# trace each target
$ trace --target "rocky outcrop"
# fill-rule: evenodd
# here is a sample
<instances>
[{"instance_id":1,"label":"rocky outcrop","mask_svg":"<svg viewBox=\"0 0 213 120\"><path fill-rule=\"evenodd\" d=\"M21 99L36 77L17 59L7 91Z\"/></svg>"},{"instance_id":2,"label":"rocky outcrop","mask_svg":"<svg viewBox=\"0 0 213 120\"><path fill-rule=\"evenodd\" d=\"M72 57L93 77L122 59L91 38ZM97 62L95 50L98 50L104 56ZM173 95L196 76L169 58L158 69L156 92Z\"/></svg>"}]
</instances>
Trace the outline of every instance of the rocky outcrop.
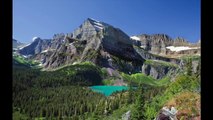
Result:
<instances>
[{"instance_id":1,"label":"rocky outcrop","mask_svg":"<svg viewBox=\"0 0 213 120\"><path fill-rule=\"evenodd\" d=\"M166 103L164 109L168 108L167 109L167 112L170 107L170 110L168 111L172 112L172 108L171 110L172 107L178 108L178 111L172 113L176 113L175 116L176 116L178 120L184 119L185 120L200 120L201 118L201 109L200 105L201 105L200 93L187 91L186 91L179 93L174 96L169 100Z\"/></svg>"},{"instance_id":2,"label":"rocky outcrop","mask_svg":"<svg viewBox=\"0 0 213 120\"><path fill-rule=\"evenodd\" d=\"M176 115L178 111L173 107L171 107L171 111L169 108L165 107L163 107L158 115L155 120L178 120L176 116Z\"/></svg>"},{"instance_id":3,"label":"rocky outcrop","mask_svg":"<svg viewBox=\"0 0 213 120\"><path fill-rule=\"evenodd\" d=\"M122 116L122 120L131 120L130 115L131 115L131 111L130 110L128 111L124 114Z\"/></svg>"},{"instance_id":4,"label":"rocky outcrop","mask_svg":"<svg viewBox=\"0 0 213 120\"><path fill-rule=\"evenodd\" d=\"M146 51L144 49L137 46L134 46L134 48L139 55L145 59L158 60L169 62L176 63L174 64L179 64L180 62L180 60L178 59L165 57L158 55L153 54Z\"/></svg>"},{"instance_id":5,"label":"rocky outcrop","mask_svg":"<svg viewBox=\"0 0 213 120\"><path fill-rule=\"evenodd\" d=\"M191 44L183 38L182 37L178 37L175 39L174 40L172 45L175 46L191 46Z\"/></svg>"},{"instance_id":6,"label":"rocky outcrop","mask_svg":"<svg viewBox=\"0 0 213 120\"><path fill-rule=\"evenodd\" d=\"M149 60L149 61L144 63L142 67L142 73L147 74L145 75L149 75L156 79L161 79L165 76L171 74L177 70L178 65L170 63L168 63L160 61L153 61Z\"/></svg>"}]
</instances>

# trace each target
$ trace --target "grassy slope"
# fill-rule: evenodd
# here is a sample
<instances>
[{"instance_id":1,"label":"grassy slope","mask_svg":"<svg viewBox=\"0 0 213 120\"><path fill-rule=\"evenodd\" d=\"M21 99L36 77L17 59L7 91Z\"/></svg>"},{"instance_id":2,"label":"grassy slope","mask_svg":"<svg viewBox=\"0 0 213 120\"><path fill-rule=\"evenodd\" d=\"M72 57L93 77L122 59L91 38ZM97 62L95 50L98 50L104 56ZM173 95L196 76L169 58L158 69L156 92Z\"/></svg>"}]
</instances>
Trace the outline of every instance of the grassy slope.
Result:
<instances>
[{"instance_id":1,"label":"grassy slope","mask_svg":"<svg viewBox=\"0 0 213 120\"><path fill-rule=\"evenodd\" d=\"M180 59L185 60L185 61L189 59L192 59L192 61L196 61L200 59L200 55L186 55L179 58Z\"/></svg>"},{"instance_id":2,"label":"grassy slope","mask_svg":"<svg viewBox=\"0 0 213 120\"><path fill-rule=\"evenodd\" d=\"M123 73L121 73L122 78L123 76L124 81L126 81L128 83L132 82L136 84L142 83L145 84L155 86L161 86L166 85L170 82L168 77L164 77L163 79L159 80L157 80L150 76L148 76L142 73L138 73L130 75Z\"/></svg>"},{"instance_id":3,"label":"grassy slope","mask_svg":"<svg viewBox=\"0 0 213 120\"><path fill-rule=\"evenodd\" d=\"M25 114L19 112L21 111L17 110L12 110L16 112L13 112L12 116L13 118L13 120L28 120L30 118ZM15 107L14 109L16 109Z\"/></svg>"},{"instance_id":4,"label":"grassy slope","mask_svg":"<svg viewBox=\"0 0 213 120\"><path fill-rule=\"evenodd\" d=\"M145 105L145 113L146 119L154 119L157 115L160 110L163 106L173 106L179 111L177 115L178 119L190 119L193 117L199 117L200 115L200 95L198 91L197 93L197 90L200 86L198 80L193 76L180 75L176 77L174 82L169 82L169 78L165 78L158 81L157 81L150 77L142 74L134 74L132 75L122 74L123 77L136 82L138 83L140 82L154 87L161 86L166 86L165 90L159 93L155 96L146 100ZM110 116L106 117L104 117L104 120L107 119L113 119L111 120L117 119L119 120L123 114L129 110L135 109L130 106L134 106L134 103L133 103L114 111Z\"/></svg>"},{"instance_id":5,"label":"grassy slope","mask_svg":"<svg viewBox=\"0 0 213 120\"><path fill-rule=\"evenodd\" d=\"M22 64L28 66L30 66L36 68L37 67L38 69L39 62L37 62L33 60L28 60L25 58L19 55L14 55L13 58L18 64Z\"/></svg>"},{"instance_id":6,"label":"grassy slope","mask_svg":"<svg viewBox=\"0 0 213 120\"><path fill-rule=\"evenodd\" d=\"M192 119L192 117L199 117L200 115L200 94L196 93L197 92L184 91L182 92L181 92L177 94L164 105L167 106L175 106L178 110L177 118L180 119Z\"/></svg>"},{"instance_id":7,"label":"grassy slope","mask_svg":"<svg viewBox=\"0 0 213 120\"><path fill-rule=\"evenodd\" d=\"M172 67L176 67L177 69L178 65L170 62L161 61L157 60L159 61L153 60L147 60L146 59L145 64L156 66L160 66L159 65L163 66Z\"/></svg>"},{"instance_id":8,"label":"grassy slope","mask_svg":"<svg viewBox=\"0 0 213 120\"><path fill-rule=\"evenodd\" d=\"M183 75L181 75L176 78L175 82L170 83L164 92L156 96L149 101L147 101L145 107L146 107L146 111L145 114L147 117L147 119L154 119L154 118L163 106L165 106L167 102L173 98L175 96L181 93L182 92L187 91L191 92L196 93L197 89L199 88L199 84L198 80L194 77ZM191 99L190 97L184 97L185 101L187 101ZM176 105L175 108L178 108ZM189 114L188 114L189 116L191 115Z\"/></svg>"}]
</instances>

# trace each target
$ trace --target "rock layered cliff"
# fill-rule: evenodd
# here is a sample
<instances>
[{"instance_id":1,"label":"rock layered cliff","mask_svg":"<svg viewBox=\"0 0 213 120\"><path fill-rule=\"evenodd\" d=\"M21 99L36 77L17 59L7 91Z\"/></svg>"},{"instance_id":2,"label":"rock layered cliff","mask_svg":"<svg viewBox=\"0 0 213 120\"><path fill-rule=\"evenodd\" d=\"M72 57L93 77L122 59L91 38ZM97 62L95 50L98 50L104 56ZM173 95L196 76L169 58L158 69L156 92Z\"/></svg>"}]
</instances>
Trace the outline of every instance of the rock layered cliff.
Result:
<instances>
[{"instance_id":1,"label":"rock layered cliff","mask_svg":"<svg viewBox=\"0 0 213 120\"><path fill-rule=\"evenodd\" d=\"M200 54L200 42L193 44L194 43L190 43L183 38L179 37L175 39L173 39L167 35L165 34L155 34L151 35L144 34L140 35L132 36L131 39L133 40L133 44L136 46L143 48L146 51L153 54L169 57L175 57L179 55L194 54Z\"/></svg>"}]
</instances>

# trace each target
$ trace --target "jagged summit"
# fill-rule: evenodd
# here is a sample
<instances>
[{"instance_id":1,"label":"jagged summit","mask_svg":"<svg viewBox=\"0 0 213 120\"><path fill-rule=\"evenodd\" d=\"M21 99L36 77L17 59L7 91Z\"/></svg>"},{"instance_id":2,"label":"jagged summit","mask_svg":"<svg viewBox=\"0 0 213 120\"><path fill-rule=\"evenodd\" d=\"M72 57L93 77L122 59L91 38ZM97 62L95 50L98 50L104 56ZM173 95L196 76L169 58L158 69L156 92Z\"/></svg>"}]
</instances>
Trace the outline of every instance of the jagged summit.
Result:
<instances>
[{"instance_id":1,"label":"jagged summit","mask_svg":"<svg viewBox=\"0 0 213 120\"><path fill-rule=\"evenodd\" d=\"M85 40L92 37L99 32L104 29L105 25L104 23L103 25L103 22L98 21L91 18L87 18L80 26L73 31L73 33L72 37L80 40Z\"/></svg>"},{"instance_id":2,"label":"jagged summit","mask_svg":"<svg viewBox=\"0 0 213 120\"><path fill-rule=\"evenodd\" d=\"M87 18L87 20L94 22L101 22L93 18Z\"/></svg>"},{"instance_id":3,"label":"jagged summit","mask_svg":"<svg viewBox=\"0 0 213 120\"><path fill-rule=\"evenodd\" d=\"M90 22L96 29L97 30L102 30L104 27L104 25L99 21L89 18L86 20L90 21Z\"/></svg>"},{"instance_id":4,"label":"jagged summit","mask_svg":"<svg viewBox=\"0 0 213 120\"><path fill-rule=\"evenodd\" d=\"M135 36L147 39L151 39L149 40L154 39L166 39L171 40L172 39L169 35L165 34L150 34L152 35L146 34L139 34L141 35L137 35Z\"/></svg>"},{"instance_id":5,"label":"jagged summit","mask_svg":"<svg viewBox=\"0 0 213 120\"><path fill-rule=\"evenodd\" d=\"M99 30L97 31L104 29L106 27L113 26L111 25L110 25L104 22L96 20L96 19L91 18L87 18L86 21L88 21L97 29L95 30Z\"/></svg>"}]
</instances>

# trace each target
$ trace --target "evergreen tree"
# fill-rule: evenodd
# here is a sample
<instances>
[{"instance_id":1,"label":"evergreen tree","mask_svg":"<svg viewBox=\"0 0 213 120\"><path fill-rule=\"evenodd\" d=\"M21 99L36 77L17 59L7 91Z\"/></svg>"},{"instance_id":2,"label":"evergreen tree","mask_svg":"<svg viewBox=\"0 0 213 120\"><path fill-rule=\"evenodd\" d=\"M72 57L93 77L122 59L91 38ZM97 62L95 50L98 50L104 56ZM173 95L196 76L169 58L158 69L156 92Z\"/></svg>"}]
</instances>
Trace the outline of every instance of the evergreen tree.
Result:
<instances>
[{"instance_id":1,"label":"evergreen tree","mask_svg":"<svg viewBox=\"0 0 213 120\"><path fill-rule=\"evenodd\" d=\"M196 71L195 76L199 79L200 79L200 75L201 67L201 60L199 58L197 69L196 67Z\"/></svg>"},{"instance_id":2,"label":"evergreen tree","mask_svg":"<svg viewBox=\"0 0 213 120\"><path fill-rule=\"evenodd\" d=\"M144 95L143 91L144 93L144 87L142 87L142 84L139 84L137 96L135 105L134 106L133 111L131 113L131 118L134 120L145 120L145 116L144 115L145 111L144 107L145 103L145 99Z\"/></svg>"},{"instance_id":3,"label":"evergreen tree","mask_svg":"<svg viewBox=\"0 0 213 120\"><path fill-rule=\"evenodd\" d=\"M127 104L128 104L132 103L133 99L132 101L133 95L133 90L132 81L131 79L129 86L130 87L128 91L128 99Z\"/></svg>"},{"instance_id":4,"label":"evergreen tree","mask_svg":"<svg viewBox=\"0 0 213 120\"><path fill-rule=\"evenodd\" d=\"M193 70L192 64L192 60L193 59L189 58L188 57L186 67L186 71L188 76L192 76L192 71L193 73L192 68Z\"/></svg>"}]
</instances>

